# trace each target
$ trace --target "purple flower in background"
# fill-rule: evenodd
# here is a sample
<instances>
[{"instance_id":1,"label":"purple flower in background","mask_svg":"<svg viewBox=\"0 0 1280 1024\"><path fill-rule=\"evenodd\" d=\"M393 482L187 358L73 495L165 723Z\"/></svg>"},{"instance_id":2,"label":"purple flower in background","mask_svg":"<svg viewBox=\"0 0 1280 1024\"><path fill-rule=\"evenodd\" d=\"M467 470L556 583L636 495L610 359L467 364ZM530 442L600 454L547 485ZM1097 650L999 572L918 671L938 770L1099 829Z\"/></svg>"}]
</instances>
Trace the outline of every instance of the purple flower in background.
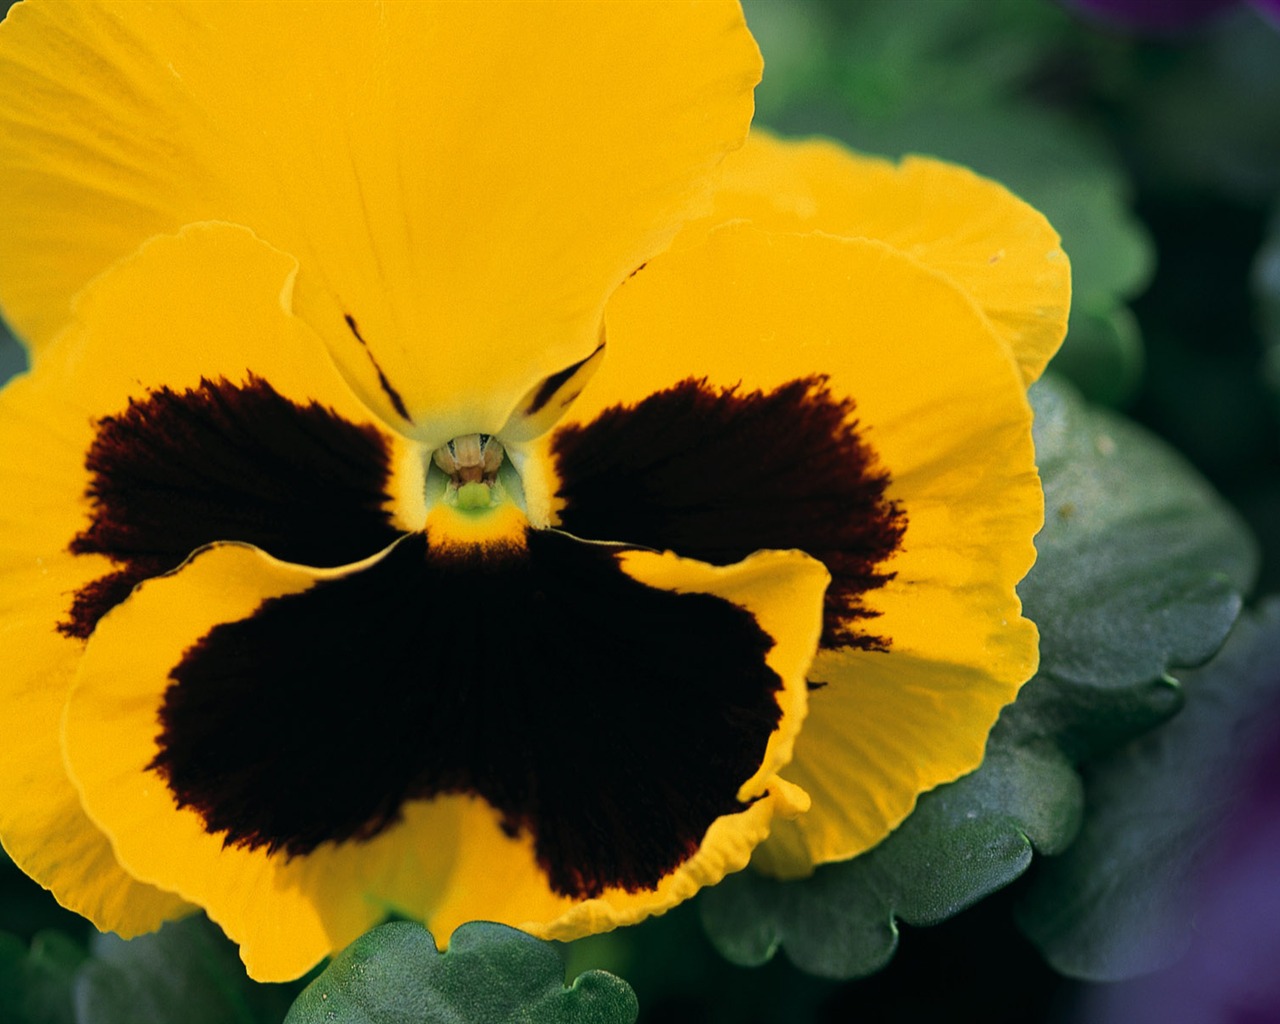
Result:
<instances>
[{"instance_id":1,"label":"purple flower in background","mask_svg":"<svg viewBox=\"0 0 1280 1024\"><path fill-rule=\"evenodd\" d=\"M1095 15L1099 18L1127 28L1157 32L1174 32L1190 28L1224 11L1241 6L1240 0L1065 0L1068 6ZM1256 9L1275 25L1280 28L1280 0L1251 0L1249 5Z\"/></svg>"},{"instance_id":2,"label":"purple flower in background","mask_svg":"<svg viewBox=\"0 0 1280 1024\"><path fill-rule=\"evenodd\" d=\"M1195 931L1188 954L1169 969L1116 986L1097 989L1080 1018L1082 1024L1276 1024L1280 1016L1280 880L1280 705L1274 704L1254 720L1266 734L1232 787L1238 797L1202 873L1195 901Z\"/></svg>"}]
</instances>

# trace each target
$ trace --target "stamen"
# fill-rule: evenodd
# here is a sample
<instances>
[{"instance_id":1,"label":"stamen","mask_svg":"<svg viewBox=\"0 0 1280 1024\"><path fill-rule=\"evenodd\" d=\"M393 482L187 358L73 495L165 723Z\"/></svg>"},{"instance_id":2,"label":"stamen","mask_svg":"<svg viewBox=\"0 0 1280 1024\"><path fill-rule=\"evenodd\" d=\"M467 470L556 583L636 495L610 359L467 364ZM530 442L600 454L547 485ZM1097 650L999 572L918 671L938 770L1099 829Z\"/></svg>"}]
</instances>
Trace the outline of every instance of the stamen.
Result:
<instances>
[{"instance_id":1,"label":"stamen","mask_svg":"<svg viewBox=\"0 0 1280 1024\"><path fill-rule=\"evenodd\" d=\"M504 458L503 446L491 435L477 433L454 438L433 453L434 463L458 483L492 483Z\"/></svg>"},{"instance_id":2,"label":"stamen","mask_svg":"<svg viewBox=\"0 0 1280 1024\"><path fill-rule=\"evenodd\" d=\"M499 478L500 472L509 469L504 464L505 449L496 438L488 434L476 433L455 437L433 452L432 463L448 477L442 497L446 503L466 511L479 511L495 507L507 499L506 487ZM511 474L502 472L504 479Z\"/></svg>"}]
</instances>

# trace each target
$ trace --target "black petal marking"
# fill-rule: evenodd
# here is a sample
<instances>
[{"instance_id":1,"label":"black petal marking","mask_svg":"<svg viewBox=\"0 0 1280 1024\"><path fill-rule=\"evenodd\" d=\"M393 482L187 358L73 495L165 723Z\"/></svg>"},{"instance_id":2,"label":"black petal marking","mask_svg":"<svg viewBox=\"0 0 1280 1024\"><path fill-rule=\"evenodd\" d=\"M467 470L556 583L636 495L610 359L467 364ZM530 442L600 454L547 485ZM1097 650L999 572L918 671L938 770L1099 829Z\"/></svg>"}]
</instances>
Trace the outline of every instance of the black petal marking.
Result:
<instances>
[{"instance_id":1,"label":"black petal marking","mask_svg":"<svg viewBox=\"0 0 1280 1024\"><path fill-rule=\"evenodd\" d=\"M227 844L305 855L323 842L368 839L397 820L405 800L475 793L499 811L509 834L528 833L553 890L581 898L615 885L631 891L649 889L693 853L715 817L742 809L735 792L757 770L779 717L777 675L763 662L773 643L747 612L709 595L669 593L639 584L620 571L611 551L549 531L528 531L526 547L429 549L424 535L409 536L371 569L267 602L249 619L216 627L185 654L164 697L155 762L181 805L194 807Z\"/></svg>"},{"instance_id":2,"label":"black petal marking","mask_svg":"<svg viewBox=\"0 0 1280 1024\"><path fill-rule=\"evenodd\" d=\"M861 603L861 595L893 577L877 568L900 546L906 527L906 513L886 496L889 474L876 466L876 455L859 436L852 400L835 400L821 376L792 381L768 393L715 388L691 378L632 406L612 406L589 424L562 428L553 439L564 501L561 527L576 536L644 545L720 565L733 563L760 549L800 549L821 560L833 576L825 598L823 646L884 650L890 639L866 634L859 627L873 614Z\"/></svg>"},{"instance_id":3,"label":"black petal marking","mask_svg":"<svg viewBox=\"0 0 1280 1024\"><path fill-rule=\"evenodd\" d=\"M586 357L560 371L545 378L524 410L524 415L528 417L533 416L543 409L560 390L581 368L598 354L604 347L603 342ZM567 405L580 391L576 391L563 401L561 405Z\"/></svg>"},{"instance_id":4,"label":"black petal marking","mask_svg":"<svg viewBox=\"0 0 1280 1024\"><path fill-rule=\"evenodd\" d=\"M363 559L387 546L399 536L386 511L389 453L384 439L373 428L355 425L315 402L302 406L282 397L264 380L251 376L244 385L208 380L181 394L165 387L133 402L123 413L100 420L85 463L92 477L86 494L92 503L92 524L69 544L73 554L99 553L111 557L120 568L77 591L67 620L58 626L63 634L87 639L103 614L125 599L138 581L173 570L196 549L215 541L240 541L257 545L278 558L317 567L335 567Z\"/></svg>"},{"instance_id":5,"label":"black petal marking","mask_svg":"<svg viewBox=\"0 0 1280 1024\"><path fill-rule=\"evenodd\" d=\"M402 397L386 376L359 330L356 320L349 314L344 314L344 319L351 333L365 351L376 373L380 386L395 410L407 423L413 423Z\"/></svg>"}]
</instances>

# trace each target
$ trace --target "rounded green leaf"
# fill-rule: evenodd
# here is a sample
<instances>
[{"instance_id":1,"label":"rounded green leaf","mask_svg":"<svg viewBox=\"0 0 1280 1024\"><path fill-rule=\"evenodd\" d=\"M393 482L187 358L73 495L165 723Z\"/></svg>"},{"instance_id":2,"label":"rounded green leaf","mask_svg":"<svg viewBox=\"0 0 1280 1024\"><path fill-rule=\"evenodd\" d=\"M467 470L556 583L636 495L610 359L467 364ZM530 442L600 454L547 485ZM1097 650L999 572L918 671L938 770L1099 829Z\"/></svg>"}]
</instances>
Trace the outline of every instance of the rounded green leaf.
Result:
<instances>
[{"instance_id":1,"label":"rounded green leaf","mask_svg":"<svg viewBox=\"0 0 1280 1024\"><path fill-rule=\"evenodd\" d=\"M1063 756L1048 745L1041 749L993 747L979 771L922 797L915 812L878 847L851 861L820 867L809 880L780 882L746 870L701 895L699 905L707 932L726 958L746 966L768 961L780 946L801 969L828 978L864 977L887 964L897 947L898 919L917 926L940 922L1019 877L1031 861L1033 847L1057 851L1069 842L1078 826L1081 808L1080 781Z\"/></svg>"},{"instance_id":2,"label":"rounded green leaf","mask_svg":"<svg viewBox=\"0 0 1280 1024\"><path fill-rule=\"evenodd\" d=\"M1170 665L1193 665L1208 659L1223 641L1255 576L1258 560L1256 544L1238 516L1180 456L1145 430L1109 412L1088 408L1068 387L1047 379L1032 388L1037 456L1045 489L1046 522L1036 541L1038 560L1020 588L1026 612L1041 628L1041 672L1064 682L1107 688L1128 687L1159 678Z\"/></svg>"},{"instance_id":3,"label":"rounded green leaf","mask_svg":"<svg viewBox=\"0 0 1280 1024\"><path fill-rule=\"evenodd\" d=\"M1141 380L1145 359L1142 337L1136 318L1126 305L1106 303L1097 311L1080 307L1082 302L1073 303L1068 338L1053 359L1054 372L1072 380L1092 400L1110 407L1119 407L1131 398Z\"/></svg>"},{"instance_id":4,"label":"rounded green leaf","mask_svg":"<svg viewBox=\"0 0 1280 1024\"><path fill-rule=\"evenodd\" d=\"M316 1024L339 1021L345 1024L623 1024L634 1024L639 1006L627 983L603 971L588 971L567 987L563 983L564 965L554 947L514 929L496 924L477 922L464 925L454 932L448 952L439 953L429 932L414 923L398 922L377 927L347 948L301 994L289 1012L285 1024Z\"/></svg>"}]
</instances>

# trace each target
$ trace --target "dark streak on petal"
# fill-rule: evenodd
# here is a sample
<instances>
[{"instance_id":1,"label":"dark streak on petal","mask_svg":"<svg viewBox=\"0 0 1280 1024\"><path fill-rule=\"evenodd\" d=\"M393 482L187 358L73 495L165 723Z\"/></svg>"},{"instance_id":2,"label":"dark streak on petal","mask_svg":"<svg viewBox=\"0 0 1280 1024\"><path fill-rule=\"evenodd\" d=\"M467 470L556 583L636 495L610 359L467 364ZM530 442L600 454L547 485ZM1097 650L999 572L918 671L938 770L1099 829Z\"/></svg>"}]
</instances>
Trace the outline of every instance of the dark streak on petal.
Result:
<instances>
[{"instance_id":1,"label":"dark streak on petal","mask_svg":"<svg viewBox=\"0 0 1280 1024\"><path fill-rule=\"evenodd\" d=\"M640 584L619 570L612 551L548 531L528 531L527 547L430 549L422 534L408 537L368 570L264 603L250 619L218 626L186 652L164 697L155 763L181 805L195 808L227 844L305 855L324 842L368 839L399 819L404 801L444 794L477 794L499 811L508 834L531 834L538 860L555 892L588 897L607 887L648 890L695 851L715 817L741 810L736 791L757 770L781 714L775 697L782 683L764 660L773 643L749 613L709 595L669 593Z\"/></svg>"},{"instance_id":2,"label":"dark streak on petal","mask_svg":"<svg viewBox=\"0 0 1280 1024\"><path fill-rule=\"evenodd\" d=\"M85 464L92 477L86 494L92 503L92 523L69 544L73 554L107 554L119 568L76 592L67 620L57 627L66 635L86 639L104 614L126 598L138 581L173 570L196 549L215 541L239 541L258 545L278 558L318 567L341 566L375 554L399 536L386 511L389 453L382 437L372 428L354 425L316 402L303 406L284 398L265 381L251 376L244 385L202 380L200 387L179 393L165 387L131 403L123 413L100 420Z\"/></svg>"},{"instance_id":3,"label":"dark streak on petal","mask_svg":"<svg viewBox=\"0 0 1280 1024\"><path fill-rule=\"evenodd\" d=\"M612 406L589 424L560 429L553 441L565 506L560 515L563 528L576 536L646 545L720 565L733 563L760 549L800 549L821 560L833 576L825 598L823 646L884 650L890 639L863 633L860 627L873 614L862 604L861 595L893 577L877 568L900 546L907 525L904 511L885 496L890 476L877 466L874 451L860 438L852 401L834 399L821 376L792 381L768 393L713 388L704 381L689 379L631 406Z\"/></svg>"},{"instance_id":4,"label":"dark streak on petal","mask_svg":"<svg viewBox=\"0 0 1280 1024\"><path fill-rule=\"evenodd\" d=\"M364 349L377 375L380 386L395 410L405 421L411 424L414 422L408 412L406 405L398 391L390 382L359 330L354 317L349 314L344 314L344 319L351 333Z\"/></svg>"},{"instance_id":5,"label":"dark streak on petal","mask_svg":"<svg viewBox=\"0 0 1280 1024\"><path fill-rule=\"evenodd\" d=\"M545 378L524 411L524 416L532 416L539 412L574 375L582 367L599 353L604 347L602 342L588 356L564 369ZM568 405L581 391L577 391L560 402L562 406Z\"/></svg>"}]
</instances>

